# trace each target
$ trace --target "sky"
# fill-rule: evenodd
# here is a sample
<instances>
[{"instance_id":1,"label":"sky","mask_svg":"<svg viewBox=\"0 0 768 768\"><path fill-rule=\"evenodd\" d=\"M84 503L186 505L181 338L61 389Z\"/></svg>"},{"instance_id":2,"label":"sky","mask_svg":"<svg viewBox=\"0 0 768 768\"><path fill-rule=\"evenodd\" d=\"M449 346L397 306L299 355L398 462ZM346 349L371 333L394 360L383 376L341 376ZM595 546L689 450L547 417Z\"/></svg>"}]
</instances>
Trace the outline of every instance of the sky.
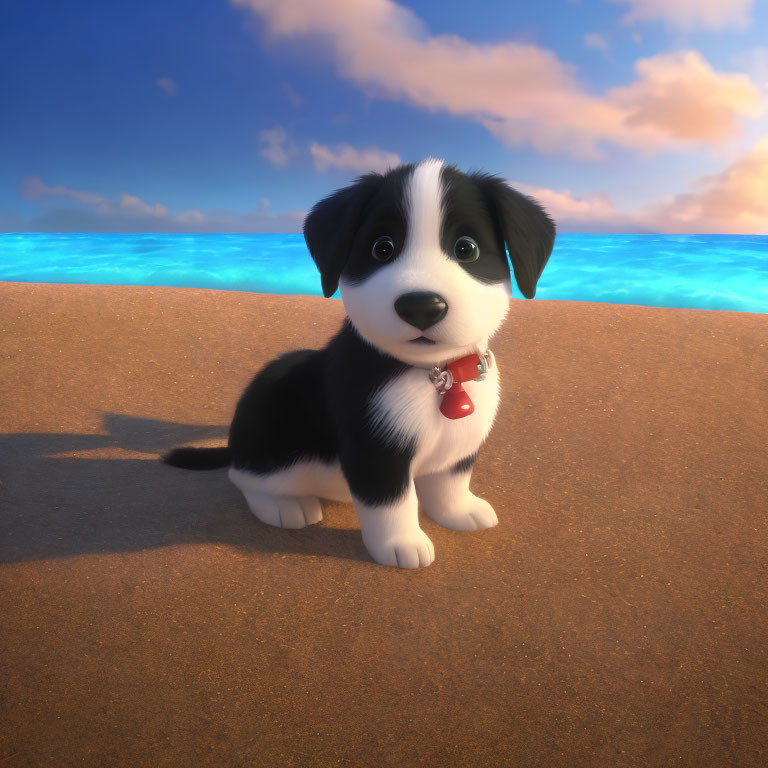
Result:
<instances>
[{"instance_id":1,"label":"sky","mask_svg":"<svg viewBox=\"0 0 768 768\"><path fill-rule=\"evenodd\" d=\"M0 0L0 232L235 232L298 233L312 204L367 172L435 156L465 171L489 171L539 201L556 220L559 232L768 233L768 0L474 0L469 3L422 0L139 0L128 3L99 0Z\"/></svg>"}]
</instances>

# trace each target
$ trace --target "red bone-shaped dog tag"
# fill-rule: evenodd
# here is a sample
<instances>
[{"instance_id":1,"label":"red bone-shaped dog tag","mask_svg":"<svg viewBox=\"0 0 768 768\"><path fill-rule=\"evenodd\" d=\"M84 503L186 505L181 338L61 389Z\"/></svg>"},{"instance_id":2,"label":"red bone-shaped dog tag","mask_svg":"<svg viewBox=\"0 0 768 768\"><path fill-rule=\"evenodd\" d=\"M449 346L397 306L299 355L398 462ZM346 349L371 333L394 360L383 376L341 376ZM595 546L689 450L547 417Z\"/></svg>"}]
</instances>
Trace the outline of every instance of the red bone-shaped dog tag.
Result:
<instances>
[{"instance_id":1,"label":"red bone-shaped dog tag","mask_svg":"<svg viewBox=\"0 0 768 768\"><path fill-rule=\"evenodd\" d=\"M450 388L445 391L440 407L441 413L448 418L455 419L467 416L474 412L474 406L469 396L462 386L462 382L470 381L479 378L481 361L477 354L472 354L454 361L446 366L446 371L450 372L453 382Z\"/></svg>"},{"instance_id":2,"label":"red bone-shaped dog tag","mask_svg":"<svg viewBox=\"0 0 768 768\"><path fill-rule=\"evenodd\" d=\"M443 394L443 399L440 405L440 410L443 415L451 419L457 419L471 414L474 410L474 406L469 396L463 387L461 382L455 382L451 388Z\"/></svg>"}]
</instances>

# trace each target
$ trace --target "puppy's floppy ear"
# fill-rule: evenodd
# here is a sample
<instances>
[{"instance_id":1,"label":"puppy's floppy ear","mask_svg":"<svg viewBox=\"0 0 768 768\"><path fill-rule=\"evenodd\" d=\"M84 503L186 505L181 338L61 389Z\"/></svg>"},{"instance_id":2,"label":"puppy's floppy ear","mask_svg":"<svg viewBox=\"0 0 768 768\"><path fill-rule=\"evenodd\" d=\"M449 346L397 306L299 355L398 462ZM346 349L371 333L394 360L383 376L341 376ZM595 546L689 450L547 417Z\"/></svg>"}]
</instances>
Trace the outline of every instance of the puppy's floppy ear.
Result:
<instances>
[{"instance_id":1,"label":"puppy's floppy ear","mask_svg":"<svg viewBox=\"0 0 768 768\"><path fill-rule=\"evenodd\" d=\"M513 189L501 178L487 174L476 173L471 175L484 195L492 216L506 244L518 286L523 296L529 299L534 297L538 280L552 252L555 236L555 224L540 205L533 199Z\"/></svg>"},{"instance_id":2,"label":"puppy's floppy ear","mask_svg":"<svg viewBox=\"0 0 768 768\"><path fill-rule=\"evenodd\" d=\"M338 287L339 278L348 261L354 237L360 223L364 209L381 185L384 179L383 175L372 172L359 177L352 185L338 190L314 205L304 222L303 231L306 243L312 257L320 273L323 292L325 297L333 296Z\"/></svg>"}]
</instances>

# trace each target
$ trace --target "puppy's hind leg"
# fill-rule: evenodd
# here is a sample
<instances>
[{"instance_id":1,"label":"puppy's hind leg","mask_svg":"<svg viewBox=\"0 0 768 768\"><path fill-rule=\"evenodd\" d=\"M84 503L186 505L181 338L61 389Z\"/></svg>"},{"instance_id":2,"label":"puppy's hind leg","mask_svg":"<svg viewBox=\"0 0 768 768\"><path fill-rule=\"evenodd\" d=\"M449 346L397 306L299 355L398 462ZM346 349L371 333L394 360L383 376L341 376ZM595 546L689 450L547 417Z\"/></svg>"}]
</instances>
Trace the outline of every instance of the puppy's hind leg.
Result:
<instances>
[{"instance_id":1,"label":"puppy's hind leg","mask_svg":"<svg viewBox=\"0 0 768 768\"><path fill-rule=\"evenodd\" d=\"M251 511L258 519L267 524L288 529L299 529L320 522L323 516L320 502L318 497L277 495L255 491L243 491L246 500Z\"/></svg>"},{"instance_id":2,"label":"puppy's hind leg","mask_svg":"<svg viewBox=\"0 0 768 768\"><path fill-rule=\"evenodd\" d=\"M297 529L320 522L323 518L321 504L317 496L303 496L274 493L269 490L274 483L274 477L257 475L241 470L230 468L229 473L230 479L242 492L252 513L261 521L269 525L291 529Z\"/></svg>"}]
</instances>

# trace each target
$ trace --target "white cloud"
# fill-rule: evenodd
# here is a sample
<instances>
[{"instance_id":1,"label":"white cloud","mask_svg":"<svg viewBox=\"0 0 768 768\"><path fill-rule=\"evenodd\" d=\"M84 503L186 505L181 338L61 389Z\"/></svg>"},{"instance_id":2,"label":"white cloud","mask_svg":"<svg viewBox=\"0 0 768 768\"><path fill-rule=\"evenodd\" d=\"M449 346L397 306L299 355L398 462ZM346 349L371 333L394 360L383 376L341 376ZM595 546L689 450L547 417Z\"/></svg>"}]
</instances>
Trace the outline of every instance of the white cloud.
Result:
<instances>
[{"instance_id":1,"label":"white cloud","mask_svg":"<svg viewBox=\"0 0 768 768\"><path fill-rule=\"evenodd\" d=\"M316 171L323 172L330 168L363 172L375 171L384 172L388 168L397 166L402 162L399 155L373 147L368 147L361 150L344 143L337 145L335 149L311 141L310 151L314 159Z\"/></svg>"}]
</instances>

